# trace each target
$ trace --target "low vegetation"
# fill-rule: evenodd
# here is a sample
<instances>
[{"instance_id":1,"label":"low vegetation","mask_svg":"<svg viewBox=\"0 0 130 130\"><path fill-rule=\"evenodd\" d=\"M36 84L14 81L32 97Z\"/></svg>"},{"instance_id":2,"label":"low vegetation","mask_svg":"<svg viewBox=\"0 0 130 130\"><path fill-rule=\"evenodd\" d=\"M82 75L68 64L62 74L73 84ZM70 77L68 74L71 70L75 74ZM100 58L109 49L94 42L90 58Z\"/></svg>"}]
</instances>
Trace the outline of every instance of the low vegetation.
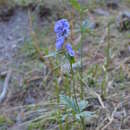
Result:
<instances>
[{"instance_id":1,"label":"low vegetation","mask_svg":"<svg viewBox=\"0 0 130 130\"><path fill-rule=\"evenodd\" d=\"M0 12L0 21L7 24L11 21L10 18L15 19L18 11L23 12L28 16L27 19L28 36L24 39L13 54L12 58L5 60L6 66L0 59L0 66L2 66L0 70L0 84L6 79L11 68L12 72L7 85L9 86L7 96L5 93L5 98L0 105L0 130L47 130L116 130L118 129L125 130L130 128L130 87L130 27L130 2L129 0L117 2L113 0L112 2L105 0L67 0L69 1L63 0L13 0L13 2L6 0L0 0L1 12L5 7L9 7L15 11L9 15L10 10L6 11L6 17ZM3 71L4 66L7 71ZM1 87L0 92L2 92Z\"/></svg>"}]
</instances>

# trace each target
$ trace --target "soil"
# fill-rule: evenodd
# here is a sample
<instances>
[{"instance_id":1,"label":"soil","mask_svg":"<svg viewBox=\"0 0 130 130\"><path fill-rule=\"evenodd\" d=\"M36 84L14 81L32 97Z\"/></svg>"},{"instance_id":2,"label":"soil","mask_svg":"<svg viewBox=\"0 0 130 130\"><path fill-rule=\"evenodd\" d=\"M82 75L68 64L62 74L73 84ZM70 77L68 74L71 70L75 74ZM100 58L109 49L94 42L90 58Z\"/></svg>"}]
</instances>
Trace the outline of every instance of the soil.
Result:
<instances>
[{"instance_id":1,"label":"soil","mask_svg":"<svg viewBox=\"0 0 130 130\"><path fill-rule=\"evenodd\" d=\"M18 9L16 9L13 15L14 16L11 16L9 21L4 21L6 22L2 21L0 23L0 42L1 40L0 45L0 62L2 62L4 60L8 60L10 62L12 61L13 57L16 53L15 53L17 49L18 48L23 44L26 39L29 38L29 22L28 15L26 10Z\"/></svg>"},{"instance_id":2,"label":"soil","mask_svg":"<svg viewBox=\"0 0 130 130\"><path fill-rule=\"evenodd\" d=\"M53 86L53 80L51 76L48 82L44 84L43 80L48 70L45 70L46 68L40 60L39 62L39 56L34 54L36 49L31 49L33 58L27 55L21 53L21 48L24 48L25 50L24 45L28 43L31 39L30 35L31 33L30 28L30 24L28 12L28 8L14 8L13 13L8 16L6 13L7 19L0 20L0 93L2 90L2 84L4 83L4 79L6 75L7 70L11 67L13 68L13 72L9 88L8 94L4 102L0 106L0 114L3 114L9 117L13 122L10 126L10 124L2 128L0 124L0 130L4 129L11 130L27 130L26 126L20 124L24 123L28 119L24 119L23 113L27 113L27 109L20 109L17 107L21 106L40 103L41 101L46 102L49 98L53 98L52 94L55 89L49 86ZM105 106L107 106L108 114L112 115L111 114L118 105L118 110L114 114L114 119L111 124L106 130L130 130L130 49L129 51L130 41L129 30L121 32L116 28L116 24L112 25L111 38L111 43L113 43L113 50L115 50L115 58L112 62L110 69L111 71L115 66L117 67L121 61L123 62L125 58L127 60L123 65L124 72L126 84L124 81L123 83L125 87L121 88L121 81L118 81L118 79L112 87L108 87L108 96L106 100L104 100ZM125 4L121 4L112 10L106 7L101 8L101 7L94 10L90 10L89 15L90 20L94 23L98 23L98 27L94 27L94 29L97 34L96 38L91 37L91 36L84 41L84 55L95 55L90 58L92 59L88 58L87 64L91 65L97 63L102 64L104 56L104 45L107 38L104 34L104 29L106 25L110 18L114 18L121 13L119 12L125 10L130 11L129 8L130 6ZM37 26L37 31L42 32L43 28L49 25L52 26L53 22L51 22L50 16L53 15L49 8L40 8L45 11L40 11L38 17L34 17L37 19L34 28ZM50 32L44 40L51 42L55 36ZM103 121L104 112L100 110L100 116L97 124ZM96 104L98 105L94 105L99 107L99 102L95 101L92 105ZM46 41L41 40L43 47ZM96 50L100 43L101 45L98 51ZM51 40L47 37L52 36ZM52 16L56 19L57 19L57 16ZM121 46L118 49L117 46ZM90 101L90 105L93 100ZM88 130L90 127L88 124Z\"/></svg>"}]
</instances>

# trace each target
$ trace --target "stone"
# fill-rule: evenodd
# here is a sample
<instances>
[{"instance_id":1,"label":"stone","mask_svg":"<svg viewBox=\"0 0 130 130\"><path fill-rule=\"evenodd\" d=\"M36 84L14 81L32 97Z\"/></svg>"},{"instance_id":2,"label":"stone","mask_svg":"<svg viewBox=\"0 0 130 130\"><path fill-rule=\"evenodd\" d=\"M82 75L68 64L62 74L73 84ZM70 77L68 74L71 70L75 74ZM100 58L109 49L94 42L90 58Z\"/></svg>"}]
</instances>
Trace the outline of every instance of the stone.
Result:
<instances>
[{"instance_id":1,"label":"stone","mask_svg":"<svg viewBox=\"0 0 130 130\"><path fill-rule=\"evenodd\" d=\"M34 104L35 103L35 99L29 94L25 99L24 103L27 104Z\"/></svg>"},{"instance_id":2,"label":"stone","mask_svg":"<svg viewBox=\"0 0 130 130\"><path fill-rule=\"evenodd\" d=\"M99 8L95 10L94 9L94 13L101 16L109 16L109 12L104 10L100 8Z\"/></svg>"},{"instance_id":3,"label":"stone","mask_svg":"<svg viewBox=\"0 0 130 130\"><path fill-rule=\"evenodd\" d=\"M51 16L51 12L52 13L50 8L49 8L45 6L40 6L39 9L38 13L40 18L48 18L46 17Z\"/></svg>"},{"instance_id":4,"label":"stone","mask_svg":"<svg viewBox=\"0 0 130 130\"><path fill-rule=\"evenodd\" d=\"M123 31L130 30L130 12L126 11L122 12L121 12L117 18L116 21L117 28L121 31Z\"/></svg>"},{"instance_id":5,"label":"stone","mask_svg":"<svg viewBox=\"0 0 130 130\"><path fill-rule=\"evenodd\" d=\"M11 17L14 13L14 8L9 8L5 6L6 7L2 6L4 7L0 7L0 21L9 21Z\"/></svg>"},{"instance_id":6,"label":"stone","mask_svg":"<svg viewBox=\"0 0 130 130\"><path fill-rule=\"evenodd\" d=\"M98 26L99 28L99 23L91 20L92 19L87 19L83 21L82 25L85 29L89 29L92 30L97 28Z\"/></svg>"},{"instance_id":7,"label":"stone","mask_svg":"<svg viewBox=\"0 0 130 130\"><path fill-rule=\"evenodd\" d=\"M107 0L106 2L106 6L111 9L117 9L119 7L118 2L119 4L119 0Z\"/></svg>"}]
</instances>

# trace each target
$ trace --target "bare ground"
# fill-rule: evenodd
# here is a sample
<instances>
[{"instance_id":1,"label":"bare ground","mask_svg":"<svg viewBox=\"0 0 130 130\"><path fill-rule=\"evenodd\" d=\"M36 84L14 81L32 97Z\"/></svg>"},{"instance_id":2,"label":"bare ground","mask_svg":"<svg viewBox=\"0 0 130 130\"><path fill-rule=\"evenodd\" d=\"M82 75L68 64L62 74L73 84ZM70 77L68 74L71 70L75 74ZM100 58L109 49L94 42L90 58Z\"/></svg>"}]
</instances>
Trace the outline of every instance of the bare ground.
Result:
<instances>
[{"instance_id":1,"label":"bare ground","mask_svg":"<svg viewBox=\"0 0 130 130\"><path fill-rule=\"evenodd\" d=\"M24 108L24 105L35 104L43 104L41 105L44 109L44 104L48 99L53 98L53 94L54 88L51 88L54 86L52 77L50 75L50 81L44 84L43 81L48 70L45 70L45 67L41 61L39 61L39 55L35 53L35 49L30 49L30 45L28 50L28 46L24 46L26 43L27 45L30 38L30 29L28 11L25 9L16 9L14 13L10 18L9 21L4 22L0 22L0 71L1 75L0 86L0 93L2 90L2 85L4 82L4 78L9 68L13 68L13 72L11 77L11 81L9 85L8 95L1 106L0 110L0 114L6 116L11 120L6 121L5 127L1 127L0 123L0 129L19 130L27 129L23 123L34 118L35 120L35 110L31 113L28 114L27 108ZM108 87L108 94L106 100L103 101L106 107L105 110L100 109L100 116L95 123L103 128L108 123L106 130L130 130L130 52L129 48L130 42L130 38L129 31L119 32L116 27L115 22L111 28L111 45L114 53L114 57L110 66L110 75L114 77L117 73L118 75L119 66L122 65L124 77L124 81L119 81L114 78L110 80ZM104 48L107 41L107 36L105 36L106 30L106 24L110 19L114 19L118 15L120 11L129 10L129 5L121 4L119 9L115 10L109 10L106 8L99 8L105 10L108 15L97 14L90 11L89 16L92 21L99 23L99 27L95 29L96 35L94 38L91 36L86 38L84 42L84 54L86 57L86 62L87 66L85 71L87 72L88 66L98 63L99 64L103 64L104 54ZM50 44L52 49L53 43L49 39L52 35L52 41L54 41L53 37L54 37L53 33L49 32L44 40L40 38L43 47L46 42ZM53 26L53 21L52 23L50 19L44 20L45 26ZM88 125L88 129L96 129L89 125ZM37 30L42 33L42 28L40 31L41 25ZM38 21L38 23L42 23L44 21ZM106 121L104 117L109 117ZM96 105L92 104L91 108ZM40 115L36 114L36 118ZM30 117L32 113L33 117ZM90 104L92 103L91 99ZM21 48L23 49L21 52ZM24 52L25 54L21 53ZM29 51L29 53L26 52Z\"/></svg>"}]
</instances>

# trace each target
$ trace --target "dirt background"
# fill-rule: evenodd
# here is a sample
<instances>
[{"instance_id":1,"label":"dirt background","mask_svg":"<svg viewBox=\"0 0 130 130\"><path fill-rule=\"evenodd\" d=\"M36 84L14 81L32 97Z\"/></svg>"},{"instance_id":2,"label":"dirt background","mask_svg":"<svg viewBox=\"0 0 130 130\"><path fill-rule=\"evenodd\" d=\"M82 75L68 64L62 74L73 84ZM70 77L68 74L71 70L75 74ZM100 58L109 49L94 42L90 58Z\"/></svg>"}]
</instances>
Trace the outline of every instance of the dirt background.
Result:
<instances>
[{"instance_id":1,"label":"dirt background","mask_svg":"<svg viewBox=\"0 0 130 130\"><path fill-rule=\"evenodd\" d=\"M32 19L33 23L33 27L32 27L36 34L41 51L46 51L46 46L51 50L55 49L54 42L55 44L55 35L53 31L53 26L55 21L63 17L67 17L67 10L70 6L64 7L64 3L56 4L58 3L50 0L43 5L36 5L35 2L26 3L20 6L21 2L14 6L2 4L0 14L0 92L2 92L4 81L9 69L12 68L13 70L11 77L11 80L9 84L8 93L6 98L2 104L0 104L0 120L2 115L7 117L3 124L0 121L0 130L21 130L28 129L23 127L25 121L35 118L35 116L31 117L24 117L23 115L27 110L22 106L33 104L38 104L46 101L54 98L53 96L55 88L53 88L54 75L50 75L48 82L43 82L45 77L49 72L48 67L40 61L40 57L35 48L33 44L34 39L31 36L31 31L29 17L29 11L31 11ZM84 40L84 56L87 57L86 63L88 67L96 63L102 64L104 57L104 47L107 40L106 31L106 26L109 21L114 21L111 27L110 41L114 54L112 63L110 68L111 72L111 77L117 75L119 69L115 70L122 64L123 68L124 81L115 81L111 88L111 82L109 83L107 100L104 101L104 102L108 109L108 113L112 113L117 105L120 105L116 113L115 113L113 122L111 124L106 130L130 130L130 30L119 31L117 27L117 16L120 16L121 12L128 11L130 17L130 1L128 0L119 1L119 0L113 2L118 6L110 7L106 5L107 1L103 6L99 3L96 5L91 1L87 1L81 0L80 2L87 6L88 5L89 10L85 17L90 19L89 20L94 24L90 25L95 32L95 37L91 36L91 35ZM100 117L96 123L99 124L104 120L103 116L107 113L102 111ZM75 45L78 40L77 36L74 36ZM75 13L75 20L79 20L77 13ZM88 124L88 129L95 130L92 126L90 128ZM37 118L39 115L36 115ZM78 50L76 53L78 54ZM42 107L44 108L44 104Z\"/></svg>"}]
</instances>

